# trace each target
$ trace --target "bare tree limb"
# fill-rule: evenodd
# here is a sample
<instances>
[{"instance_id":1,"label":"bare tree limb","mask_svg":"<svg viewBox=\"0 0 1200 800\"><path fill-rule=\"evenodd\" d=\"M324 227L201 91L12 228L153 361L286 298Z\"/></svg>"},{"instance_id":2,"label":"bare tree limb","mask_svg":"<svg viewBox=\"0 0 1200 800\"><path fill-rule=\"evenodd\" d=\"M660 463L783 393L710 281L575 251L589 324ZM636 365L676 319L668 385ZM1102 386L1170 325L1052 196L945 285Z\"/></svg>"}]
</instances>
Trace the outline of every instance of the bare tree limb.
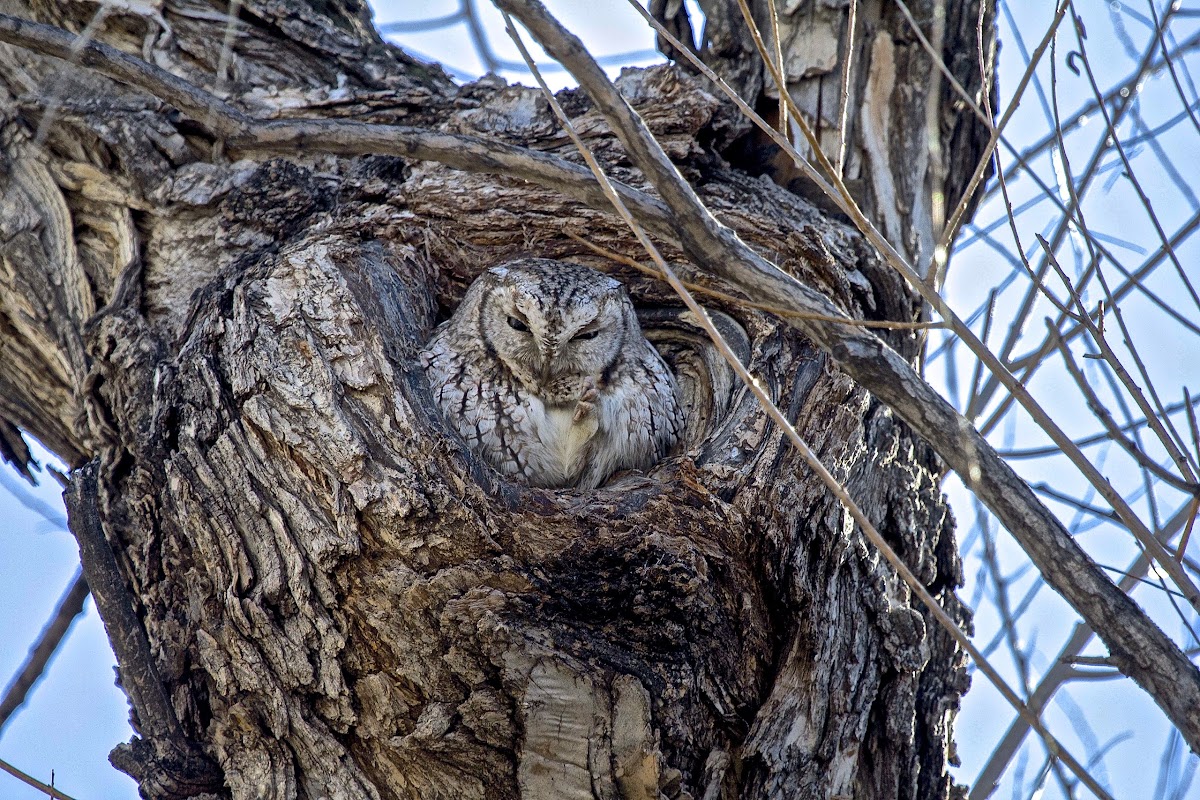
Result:
<instances>
[{"instance_id":1,"label":"bare tree limb","mask_svg":"<svg viewBox=\"0 0 1200 800\"><path fill-rule=\"evenodd\" d=\"M168 103L208 129L214 136L224 139L230 153L293 152L307 148L340 155L389 155L439 162L455 169L505 175L535 181L597 208L607 208L607 201L587 169L539 151L472 136L439 132L413 127L371 124L336 120L259 120L169 72L96 41L82 42L64 30L0 13L0 40L62 59L72 59L112 79L135 86ZM670 217L665 206L641 192L617 182L616 187L625 202L640 215L653 221L650 229L670 242L674 239Z\"/></svg>"},{"instance_id":2,"label":"bare tree limb","mask_svg":"<svg viewBox=\"0 0 1200 800\"><path fill-rule=\"evenodd\" d=\"M82 614L85 601L89 591L87 583L78 570L69 587L62 597L50 620L42 631L21 668L0 698L0 732L15 711L24 703L29 692L40 678L51 658L57 650L75 619Z\"/></svg>"},{"instance_id":3,"label":"bare tree limb","mask_svg":"<svg viewBox=\"0 0 1200 800\"><path fill-rule=\"evenodd\" d=\"M1086 624L1077 624L1059 652L1052 665L1029 696L1029 706L1040 714L1055 694L1070 678L1070 666L1095 634ZM1006 769L1030 731L1024 720L1014 719L972 785L970 800L983 800L992 795ZM1142 552L1124 572L1119 584L1123 590L1130 591L1150 569L1151 560ZM1189 509L1185 506L1167 523L1159 534L1160 539L1166 545L1184 524Z\"/></svg>"},{"instance_id":4,"label":"bare tree limb","mask_svg":"<svg viewBox=\"0 0 1200 800\"><path fill-rule=\"evenodd\" d=\"M1200 671L1130 598L1102 573L1052 514L972 426L911 369L908 363L869 332L808 320L791 321L832 356L846 372L894 410L941 454L1017 539L1050 583L1094 628L1109 647L1116 664L1149 692L1194 749L1200 749L1200 721L1194 711L1200 704ZM580 43L538 4L524 0L497 0L497 6L519 18L548 52L572 72L620 137L627 151L675 213L681 245L695 263L742 288L756 300L772 296L772 302L811 312L838 315L837 309L824 296L787 275L746 246L733 232L717 221L695 195L642 122ZM1161 561L1175 563L1155 540ZM1194 587L1189 600L1196 603ZM1184 575L1183 587L1191 585Z\"/></svg>"},{"instance_id":5,"label":"bare tree limb","mask_svg":"<svg viewBox=\"0 0 1200 800\"><path fill-rule=\"evenodd\" d=\"M34 460L27 444L18 428L7 420L0 420L0 459L9 464L23 477L31 484L36 485L36 480L32 470L39 469L38 463Z\"/></svg>"},{"instance_id":6,"label":"bare tree limb","mask_svg":"<svg viewBox=\"0 0 1200 800\"><path fill-rule=\"evenodd\" d=\"M104 533L98 503L97 462L93 461L73 473L71 483L64 494L71 529L79 545L82 570L118 661L122 685L135 712L135 726L145 739L117 752L131 769L155 769L161 773L156 779L161 785L178 787L172 793L183 798L205 791L217 791L223 784L219 769L187 740L159 676L145 631L134 609L132 597L121 576L117 562Z\"/></svg>"},{"instance_id":7,"label":"bare tree limb","mask_svg":"<svg viewBox=\"0 0 1200 800\"><path fill-rule=\"evenodd\" d=\"M74 800L70 796L63 793L56 788L39 781L13 766L4 760L0 760L0 770L11 775L27 785L32 787L57 800Z\"/></svg>"}]
</instances>

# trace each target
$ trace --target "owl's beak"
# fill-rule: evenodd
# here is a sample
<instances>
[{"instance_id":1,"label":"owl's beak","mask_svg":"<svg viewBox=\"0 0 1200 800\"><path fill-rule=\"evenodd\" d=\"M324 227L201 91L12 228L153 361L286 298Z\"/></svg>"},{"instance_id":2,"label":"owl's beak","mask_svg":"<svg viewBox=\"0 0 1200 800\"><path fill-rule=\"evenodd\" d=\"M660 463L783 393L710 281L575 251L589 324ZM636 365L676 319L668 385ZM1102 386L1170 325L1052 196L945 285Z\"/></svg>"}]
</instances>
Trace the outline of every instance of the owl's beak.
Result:
<instances>
[{"instance_id":1,"label":"owl's beak","mask_svg":"<svg viewBox=\"0 0 1200 800\"><path fill-rule=\"evenodd\" d=\"M548 341L538 343L539 354L541 358L539 373L539 379L543 382L548 382L552 375L553 370L553 366L557 361L560 355L560 343L555 340L546 340Z\"/></svg>"},{"instance_id":2,"label":"owl's beak","mask_svg":"<svg viewBox=\"0 0 1200 800\"><path fill-rule=\"evenodd\" d=\"M551 352L544 355L540 366L539 377L542 382L548 382L552 376L554 364L557 359L557 352Z\"/></svg>"}]
</instances>

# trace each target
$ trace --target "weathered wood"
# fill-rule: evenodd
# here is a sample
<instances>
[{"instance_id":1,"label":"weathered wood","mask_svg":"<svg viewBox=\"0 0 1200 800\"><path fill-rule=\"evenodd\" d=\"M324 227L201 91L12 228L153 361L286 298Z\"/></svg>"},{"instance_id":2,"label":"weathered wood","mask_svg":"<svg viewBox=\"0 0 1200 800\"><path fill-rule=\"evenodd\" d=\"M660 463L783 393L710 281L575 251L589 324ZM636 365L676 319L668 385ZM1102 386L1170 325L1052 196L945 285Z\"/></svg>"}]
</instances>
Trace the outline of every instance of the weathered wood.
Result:
<instances>
[{"instance_id":1,"label":"weathered wood","mask_svg":"<svg viewBox=\"0 0 1200 800\"><path fill-rule=\"evenodd\" d=\"M37 436L75 466L97 459L96 505L174 712L188 740L219 764L232 797L949 797L950 722L966 680L961 654L919 607L745 392L730 386L663 286L580 245L569 233L638 258L615 217L533 184L390 157L341 157L310 151L296 157L227 161L220 144L153 98L66 64L4 46L0 51L0 187L0 416ZM413 355L479 270L522 254L575 260L620 276L673 361L711 391L707 422L695 414L688 453L589 493L531 490L504 483L444 431ZM496 137L570 157L570 148L535 93L489 80L461 89L375 40L359 3L247 2L224 89L230 102L261 117L360 118ZM951 613L966 617L952 592L961 578L934 457L907 429L788 326L738 303L711 302L743 330L750 367ZM849 229L783 189L730 168L717 153L744 129L727 106L670 67L629 74L623 87L712 209L748 242L859 317L911 319L919 305ZM98 38L213 90L225 24L210 8L169 0L158 10L113 10ZM644 184L598 114L581 95L567 96L568 111L616 176L633 186ZM80 5L6 0L0 8L81 31L89 21ZM153 775L153 742L122 747L117 757L152 797L180 796ZM911 358L918 338L894 331L888 341Z\"/></svg>"},{"instance_id":2,"label":"weathered wood","mask_svg":"<svg viewBox=\"0 0 1200 800\"><path fill-rule=\"evenodd\" d=\"M930 266L944 269L946 254L934 255L948 217L959 201L989 136L940 71L893 0L804 0L793 2L776 1L775 7L788 93L820 140L822 151L835 163L844 163L843 177L861 208L909 262L926 274ZM980 106L985 104L983 88L994 80L995 49L994 5L924 0L912 0L907 5L944 64ZM777 127L780 123L777 88L761 60L737 0L698 0L706 16L706 39L698 50L705 61ZM747 170L769 174L775 181L825 206L828 202L796 168L791 159L759 132L751 132L738 145L736 161ZM770 2L761 0L748 4L770 54L776 52ZM800 153L809 155L811 148L792 123L787 128Z\"/></svg>"}]
</instances>

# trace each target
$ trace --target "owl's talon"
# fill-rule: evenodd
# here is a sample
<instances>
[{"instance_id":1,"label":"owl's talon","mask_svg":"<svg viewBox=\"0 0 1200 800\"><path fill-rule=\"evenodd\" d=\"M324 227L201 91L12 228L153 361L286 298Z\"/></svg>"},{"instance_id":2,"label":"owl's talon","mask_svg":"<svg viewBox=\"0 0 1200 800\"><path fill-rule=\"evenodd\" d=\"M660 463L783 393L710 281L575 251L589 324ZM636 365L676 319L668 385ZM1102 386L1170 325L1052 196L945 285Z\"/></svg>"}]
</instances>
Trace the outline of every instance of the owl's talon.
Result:
<instances>
[{"instance_id":1,"label":"owl's talon","mask_svg":"<svg viewBox=\"0 0 1200 800\"><path fill-rule=\"evenodd\" d=\"M577 424L592 412L595 407L593 403L587 402L581 400L577 403L572 420L573 424Z\"/></svg>"},{"instance_id":2,"label":"owl's talon","mask_svg":"<svg viewBox=\"0 0 1200 800\"><path fill-rule=\"evenodd\" d=\"M584 380L582 392L580 398L577 402L574 414L572 418L572 422L577 424L593 411L595 407L594 401L598 399L599 395L599 391L593 379L588 378Z\"/></svg>"}]
</instances>

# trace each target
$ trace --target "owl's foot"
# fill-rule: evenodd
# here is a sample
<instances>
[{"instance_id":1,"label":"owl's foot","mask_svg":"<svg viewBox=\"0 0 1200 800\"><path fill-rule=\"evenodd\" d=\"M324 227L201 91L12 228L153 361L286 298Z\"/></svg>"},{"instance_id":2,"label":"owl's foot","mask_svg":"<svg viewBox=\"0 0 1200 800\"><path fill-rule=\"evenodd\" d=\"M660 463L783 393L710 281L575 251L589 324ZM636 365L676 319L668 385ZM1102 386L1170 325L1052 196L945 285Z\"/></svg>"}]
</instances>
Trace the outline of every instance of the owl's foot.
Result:
<instances>
[{"instance_id":1,"label":"owl's foot","mask_svg":"<svg viewBox=\"0 0 1200 800\"><path fill-rule=\"evenodd\" d=\"M577 424L592 412L595 407L595 402L599 396L599 391L593 379L589 377L583 380L583 389L580 398L577 402L572 419L573 424Z\"/></svg>"}]
</instances>

